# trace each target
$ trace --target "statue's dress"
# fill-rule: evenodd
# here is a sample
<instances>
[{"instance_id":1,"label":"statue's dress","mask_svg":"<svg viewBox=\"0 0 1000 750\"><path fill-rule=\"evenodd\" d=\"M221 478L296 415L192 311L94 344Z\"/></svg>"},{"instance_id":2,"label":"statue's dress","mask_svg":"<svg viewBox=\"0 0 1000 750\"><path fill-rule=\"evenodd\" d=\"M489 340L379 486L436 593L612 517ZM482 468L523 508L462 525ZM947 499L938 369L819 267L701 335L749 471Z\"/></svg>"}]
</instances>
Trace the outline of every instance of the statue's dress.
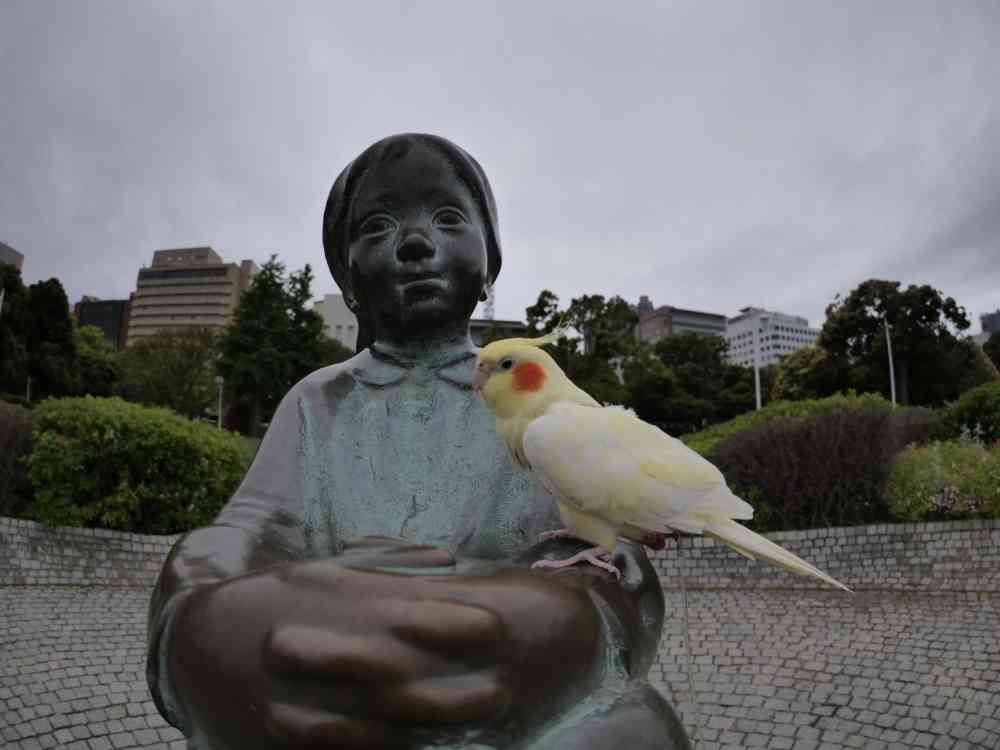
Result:
<instances>
[{"instance_id":1,"label":"statue's dress","mask_svg":"<svg viewBox=\"0 0 1000 750\"><path fill-rule=\"evenodd\" d=\"M345 362L316 371L294 386L282 401L242 484L217 518L212 528L237 528L288 559L311 559L336 556L346 541L367 536L395 537L449 549L458 557L512 562L529 550L541 532L558 525L552 499L530 475L513 464L495 429L495 419L470 389L476 351L464 347L435 362L408 363L369 348ZM621 613L598 594L593 596L606 625L606 642L614 644L604 682L614 689L618 705L626 696L634 714L626 723L642 725L640 716L665 710L643 680L655 650L662 621L662 597L653 570L640 550L632 548L640 564L633 566L630 589L636 593L633 615L640 632L619 622ZM183 582L171 592L155 590L150 611L149 684L160 711L183 730L189 728L167 678L165 648L173 614L171 594L185 587ZM662 721L650 718L650 748L681 747L664 739Z\"/></svg>"}]
</instances>

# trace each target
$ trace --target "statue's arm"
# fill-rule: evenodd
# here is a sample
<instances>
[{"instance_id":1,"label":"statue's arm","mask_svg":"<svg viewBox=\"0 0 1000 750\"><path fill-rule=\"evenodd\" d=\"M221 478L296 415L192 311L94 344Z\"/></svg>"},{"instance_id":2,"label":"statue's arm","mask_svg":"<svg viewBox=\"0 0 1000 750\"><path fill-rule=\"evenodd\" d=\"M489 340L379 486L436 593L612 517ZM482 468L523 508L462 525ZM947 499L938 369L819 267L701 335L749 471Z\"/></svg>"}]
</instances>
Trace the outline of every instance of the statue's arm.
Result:
<instances>
[{"instance_id":1,"label":"statue's arm","mask_svg":"<svg viewBox=\"0 0 1000 750\"><path fill-rule=\"evenodd\" d=\"M664 599L658 575L640 544L621 542L613 559L622 572L620 582L598 569L577 566L576 571L557 574L586 577L588 593L603 622L600 647L597 652L597 684L601 700L589 699L594 708L571 722L557 720L549 724L530 746L531 750L618 750L622 747L656 750L687 750L690 745L676 711L646 681L647 674L656 657L664 619ZM523 563L548 555L562 559L590 545L564 540L539 544L519 559Z\"/></svg>"},{"instance_id":2,"label":"statue's arm","mask_svg":"<svg viewBox=\"0 0 1000 750\"><path fill-rule=\"evenodd\" d=\"M605 653L624 673L629 680L644 677L655 659L664 619L664 599L658 575L639 544L621 541L612 559L622 572L621 580L616 580L610 575L590 566L581 565L556 574L556 580L562 575L582 576L588 592L604 623L604 648L611 649L613 653ZM581 540L562 539L539 543L517 558L516 563L527 565L544 557L562 559L590 546Z\"/></svg>"},{"instance_id":3,"label":"statue's arm","mask_svg":"<svg viewBox=\"0 0 1000 750\"><path fill-rule=\"evenodd\" d=\"M173 684L168 666L174 625L182 604L194 590L278 564L294 561L302 556L304 545L300 510L301 498L293 438L298 435L300 393L295 388L281 403L241 485L211 526L197 529L186 534L177 541L165 561L153 591L149 607L147 645L147 681L157 707L168 722L188 733L190 721Z\"/></svg>"}]
</instances>

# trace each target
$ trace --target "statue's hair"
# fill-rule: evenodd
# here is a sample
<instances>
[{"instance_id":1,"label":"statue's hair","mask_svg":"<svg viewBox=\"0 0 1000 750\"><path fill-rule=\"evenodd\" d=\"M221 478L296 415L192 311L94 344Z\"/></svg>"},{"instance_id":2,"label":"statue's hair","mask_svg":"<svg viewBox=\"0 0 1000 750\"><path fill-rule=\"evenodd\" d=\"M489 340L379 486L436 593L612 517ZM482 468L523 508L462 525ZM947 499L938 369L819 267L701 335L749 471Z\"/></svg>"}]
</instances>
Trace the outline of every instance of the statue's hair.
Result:
<instances>
[{"instance_id":1,"label":"statue's hair","mask_svg":"<svg viewBox=\"0 0 1000 750\"><path fill-rule=\"evenodd\" d=\"M401 158L417 145L431 149L445 158L471 193L485 225L485 238L487 254L487 283L492 284L499 274L502 260L495 201L486 175L479 163L467 152L455 144L441 137L427 134L408 133L391 136L374 143L344 168L333 184L324 212L322 238L327 262L335 282L345 294L345 300L353 299L353 311L358 319L357 352L372 344L371 310L365 309L365 303L352 293L353 281L348 256L351 239L351 210L364 177L369 170L385 161Z\"/></svg>"}]
</instances>

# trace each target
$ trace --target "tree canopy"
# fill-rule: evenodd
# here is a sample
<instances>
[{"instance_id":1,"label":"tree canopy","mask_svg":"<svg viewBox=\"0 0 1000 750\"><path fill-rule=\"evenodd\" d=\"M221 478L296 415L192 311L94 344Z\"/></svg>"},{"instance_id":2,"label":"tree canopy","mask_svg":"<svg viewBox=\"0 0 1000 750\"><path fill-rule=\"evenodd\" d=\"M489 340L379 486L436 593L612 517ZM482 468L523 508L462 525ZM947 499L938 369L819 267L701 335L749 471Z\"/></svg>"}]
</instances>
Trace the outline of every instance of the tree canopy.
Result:
<instances>
[{"instance_id":1,"label":"tree canopy","mask_svg":"<svg viewBox=\"0 0 1000 750\"><path fill-rule=\"evenodd\" d=\"M708 423L727 419L754 407L753 370L730 364L725 359L727 344L723 337L694 334L681 334L662 339L654 346L637 341L634 330L639 316L621 297L606 298L601 295L585 295L573 299L566 311L559 311L558 296L544 289L535 304L525 310L530 336L553 330L559 323L565 321L581 335L562 339L548 349L572 381L603 403L627 404L641 417L677 435L696 430ZM762 371L762 387L766 393L769 372Z\"/></svg>"},{"instance_id":2,"label":"tree canopy","mask_svg":"<svg viewBox=\"0 0 1000 750\"><path fill-rule=\"evenodd\" d=\"M838 295L827 309L819 344L833 359L840 371L848 373L847 382L837 383L840 388L853 387L860 391L880 392L887 395L889 391L887 346L885 335L885 322L889 323L898 400L903 404L930 405L939 404L958 396L960 380L957 369L967 358L954 331L963 331L970 326L965 309L929 285L911 285L902 290L900 282L871 279L864 282L842 299Z\"/></svg>"},{"instance_id":3,"label":"tree canopy","mask_svg":"<svg viewBox=\"0 0 1000 750\"><path fill-rule=\"evenodd\" d=\"M27 321L25 342L28 358L28 372L32 379L32 399L37 400L49 396L73 395L78 385L77 356L74 334L74 324L70 316L68 300L63 287L58 279L52 278L31 285L28 289L27 300Z\"/></svg>"},{"instance_id":4,"label":"tree canopy","mask_svg":"<svg viewBox=\"0 0 1000 750\"><path fill-rule=\"evenodd\" d=\"M315 369L350 356L349 351L326 336L322 317L307 306L311 300L312 270L307 264L301 271L286 274L285 266L273 255L261 267L248 290L243 293L232 324L225 330L220 347L219 371L225 378L228 389L251 406L253 430L257 430L261 418L271 414L280 400L296 382Z\"/></svg>"},{"instance_id":5,"label":"tree canopy","mask_svg":"<svg viewBox=\"0 0 1000 750\"><path fill-rule=\"evenodd\" d=\"M0 311L0 392L24 396L26 389L26 380L28 372L28 355L26 343L28 312L27 301L27 290L23 284L20 271L14 265L0 263L0 287L3 291L4 297Z\"/></svg>"},{"instance_id":6,"label":"tree canopy","mask_svg":"<svg viewBox=\"0 0 1000 750\"><path fill-rule=\"evenodd\" d=\"M120 380L117 386L117 393L126 399L147 405L167 407L186 417L198 417L214 402L216 391L214 383L216 358L218 351L218 332L208 328L166 329L136 341L117 355L117 365L120 370Z\"/></svg>"},{"instance_id":7,"label":"tree canopy","mask_svg":"<svg viewBox=\"0 0 1000 750\"><path fill-rule=\"evenodd\" d=\"M78 359L77 384L76 391L77 395L112 396L119 375L118 364L114 347L108 341L99 327L86 325L74 327L74 341Z\"/></svg>"}]
</instances>

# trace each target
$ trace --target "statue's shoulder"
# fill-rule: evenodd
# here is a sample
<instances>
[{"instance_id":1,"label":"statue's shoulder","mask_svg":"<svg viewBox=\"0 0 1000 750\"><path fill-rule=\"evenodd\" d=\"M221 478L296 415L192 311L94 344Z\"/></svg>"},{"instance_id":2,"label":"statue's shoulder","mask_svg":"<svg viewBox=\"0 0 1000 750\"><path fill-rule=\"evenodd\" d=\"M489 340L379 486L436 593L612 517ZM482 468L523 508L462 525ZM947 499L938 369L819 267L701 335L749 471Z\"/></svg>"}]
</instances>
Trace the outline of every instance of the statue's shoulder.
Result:
<instances>
[{"instance_id":1,"label":"statue's shoulder","mask_svg":"<svg viewBox=\"0 0 1000 750\"><path fill-rule=\"evenodd\" d=\"M354 388L357 384L378 388L390 386L403 380L407 374L407 368L373 355L367 348L347 360L324 367L311 373L298 382L288 393L288 397L297 401L313 402L317 400L328 400L342 396Z\"/></svg>"}]
</instances>

